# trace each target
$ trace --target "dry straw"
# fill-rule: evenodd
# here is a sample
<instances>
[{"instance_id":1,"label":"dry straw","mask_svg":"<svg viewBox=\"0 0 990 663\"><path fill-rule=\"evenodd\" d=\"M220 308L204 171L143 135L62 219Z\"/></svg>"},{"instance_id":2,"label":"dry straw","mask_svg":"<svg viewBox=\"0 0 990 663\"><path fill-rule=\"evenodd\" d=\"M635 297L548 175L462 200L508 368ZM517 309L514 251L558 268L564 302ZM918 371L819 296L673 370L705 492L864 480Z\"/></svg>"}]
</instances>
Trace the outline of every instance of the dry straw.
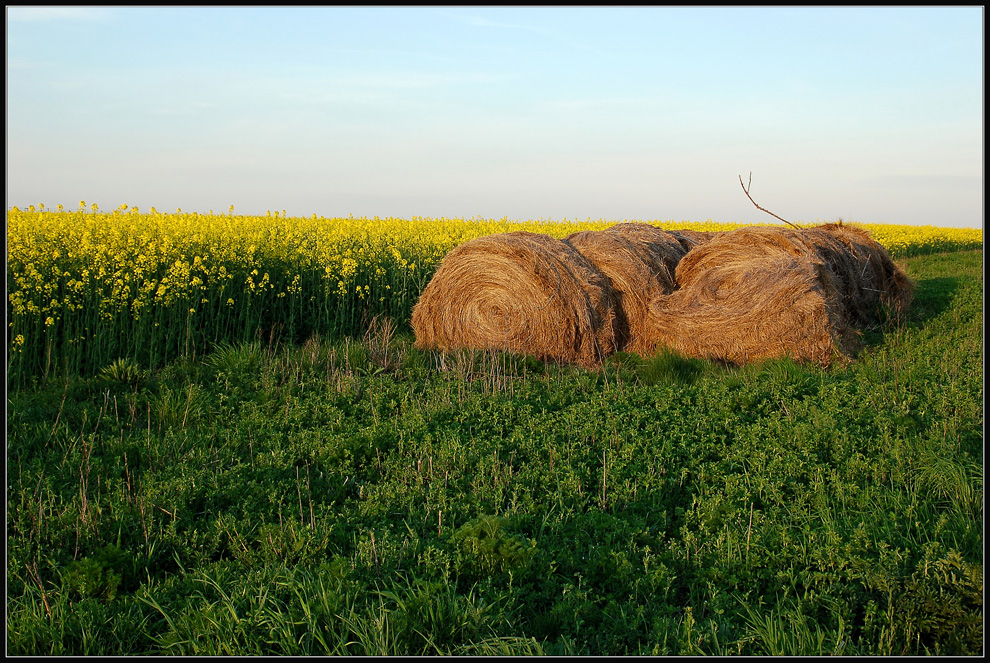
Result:
<instances>
[{"instance_id":1,"label":"dry straw","mask_svg":"<svg viewBox=\"0 0 990 663\"><path fill-rule=\"evenodd\" d=\"M412 321L417 347L447 350L458 348L500 349L529 354L545 359L592 366L616 349L617 337L621 335L617 318L615 296L607 278L569 244L546 235L527 232L512 232L478 238L459 245L444 258L413 310Z\"/></svg>"},{"instance_id":2,"label":"dry straw","mask_svg":"<svg viewBox=\"0 0 990 663\"><path fill-rule=\"evenodd\" d=\"M690 356L719 359L737 363L782 356L825 365L854 353L859 345L857 326L878 322L881 304L900 312L910 303L911 286L906 276L894 265L886 251L863 231L835 224L815 228L795 230L777 227L747 227L718 236L690 251L675 269L679 289L667 297L654 298L649 315L650 343L655 347L666 346Z\"/></svg>"},{"instance_id":3,"label":"dry straw","mask_svg":"<svg viewBox=\"0 0 990 663\"><path fill-rule=\"evenodd\" d=\"M618 338L617 349L643 354L649 349L646 343L650 336L646 327L649 303L653 298L670 294L676 287L674 272L678 263L687 252L686 246L675 236L648 224L638 223L622 223L603 231L584 231L571 234L563 240L575 248L609 279L617 300Z\"/></svg>"},{"instance_id":4,"label":"dry straw","mask_svg":"<svg viewBox=\"0 0 990 663\"><path fill-rule=\"evenodd\" d=\"M678 238L685 247L689 250L727 233L723 231L698 231L686 229L670 230L670 234Z\"/></svg>"},{"instance_id":5,"label":"dry straw","mask_svg":"<svg viewBox=\"0 0 990 663\"><path fill-rule=\"evenodd\" d=\"M873 325L879 321L878 314L884 307L896 314L905 312L913 299L913 285L904 272L893 261L886 250L863 229L843 225L838 223L802 230L802 237L814 247L819 257L833 273L845 307L845 315L850 324L865 326Z\"/></svg>"},{"instance_id":6,"label":"dry straw","mask_svg":"<svg viewBox=\"0 0 990 663\"><path fill-rule=\"evenodd\" d=\"M649 355L666 346L690 357L712 358L737 363L782 356L825 365L854 354L859 346L859 329L880 322L883 308L898 313L908 308L913 286L884 249L863 230L835 223L807 229L754 226L728 232L664 231L644 223L622 223L603 231L577 232L562 240L524 231L477 238L457 247L444 259L413 311L412 322L418 348L460 348L503 349L592 367L617 349Z\"/></svg>"}]
</instances>

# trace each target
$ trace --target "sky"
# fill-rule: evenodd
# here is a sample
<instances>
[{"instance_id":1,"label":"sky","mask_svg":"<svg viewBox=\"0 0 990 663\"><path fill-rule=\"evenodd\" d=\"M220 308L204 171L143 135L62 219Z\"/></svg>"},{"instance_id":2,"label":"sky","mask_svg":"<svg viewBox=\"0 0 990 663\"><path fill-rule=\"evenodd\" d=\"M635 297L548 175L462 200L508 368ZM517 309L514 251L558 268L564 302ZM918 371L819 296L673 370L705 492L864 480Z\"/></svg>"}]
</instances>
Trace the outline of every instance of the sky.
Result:
<instances>
[{"instance_id":1,"label":"sky","mask_svg":"<svg viewBox=\"0 0 990 663\"><path fill-rule=\"evenodd\" d=\"M122 204L147 209L256 214L284 210L291 216L649 220L777 223L748 200L738 181L741 175L757 203L789 221L843 221L983 228L983 7L455 7L73 7L6 8L6 206L98 204L108 211Z\"/></svg>"}]
</instances>

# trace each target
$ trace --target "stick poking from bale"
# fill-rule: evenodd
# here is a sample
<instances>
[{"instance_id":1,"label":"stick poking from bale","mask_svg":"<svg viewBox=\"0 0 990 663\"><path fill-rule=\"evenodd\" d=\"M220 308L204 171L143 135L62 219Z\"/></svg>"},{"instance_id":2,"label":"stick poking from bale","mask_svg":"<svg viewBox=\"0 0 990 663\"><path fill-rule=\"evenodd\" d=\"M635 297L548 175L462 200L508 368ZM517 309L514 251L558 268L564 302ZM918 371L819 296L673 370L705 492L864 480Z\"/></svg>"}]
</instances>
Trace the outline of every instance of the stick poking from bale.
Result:
<instances>
[{"instance_id":1,"label":"stick poking from bale","mask_svg":"<svg viewBox=\"0 0 990 663\"><path fill-rule=\"evenodd\" d=\"M876 322L879 307L884 306L896 313L905 311L912 300L914 287L903 271L894 264L886 250L864 230L843 225L841 221L812 228L803 229L756 203L750 194L752 175L750 171L748 186L743 184L740 174L739 180L744 193L756 208L774 217L801 232L804 240L813 245L816 251L838 280L838 287L845 306L848 321L852 323L868 324Z\"/></svg>"},{"instance_id":2,"label":"stick poking from bale","mask_svg":"<svg viewBox=\"0 0 990 663\"><path fill-rule=\"evenodd\" d=\"M501 349L533 355L540 358L591 366L615 350L620 331L614 293L607 279L571 245L546 235L520 231L477 238L455 247L443 260L413 310L412 321L417 347L447 350L458 348Z\"/></svg>"},{"instance_id":3,"label":"stick poking from bale","mask_svg":"<svg viewBox=\"0 0 990 663\"><path fill-rule=\"evenodd\" d=\"M740 184L745 194L756 208L774 217L795 229L800 229L799 227L776 214L764 208L756 203L751 196L750 193L752 177L752 173L750 171L749 178L749 185L743 185L741 175L739 177Z\"/></svg>"}]
</instances>

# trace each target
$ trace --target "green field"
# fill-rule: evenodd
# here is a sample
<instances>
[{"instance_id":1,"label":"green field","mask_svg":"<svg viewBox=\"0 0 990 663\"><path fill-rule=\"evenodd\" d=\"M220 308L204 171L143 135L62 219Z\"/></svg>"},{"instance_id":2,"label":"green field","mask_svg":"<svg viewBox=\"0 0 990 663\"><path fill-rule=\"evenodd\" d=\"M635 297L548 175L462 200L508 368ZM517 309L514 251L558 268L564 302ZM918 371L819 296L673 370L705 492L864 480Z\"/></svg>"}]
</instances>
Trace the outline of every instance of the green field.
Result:
<instances>
[{"instance_id":1,"label":"green field","mask_svg":"<svg viewBox=\"0 0 990 663\"><path fill-rule=\"evenodd\" d=\"M7 653L11 655L556 654L977 655L983 652L983 251L935 253L901 260L917 286L915 302L905 317L865 332L866 349L849 365L823 369L778 360L737 368L667 354L647 359L619 353L596 372L499 353L463 352L446 355L415 350L404 322L380 318L362 338L311 338L303 344L237 343L154 367L123 358L89 377L61 377L10 392L7 403Z\"/></svg>"}]
</instances>

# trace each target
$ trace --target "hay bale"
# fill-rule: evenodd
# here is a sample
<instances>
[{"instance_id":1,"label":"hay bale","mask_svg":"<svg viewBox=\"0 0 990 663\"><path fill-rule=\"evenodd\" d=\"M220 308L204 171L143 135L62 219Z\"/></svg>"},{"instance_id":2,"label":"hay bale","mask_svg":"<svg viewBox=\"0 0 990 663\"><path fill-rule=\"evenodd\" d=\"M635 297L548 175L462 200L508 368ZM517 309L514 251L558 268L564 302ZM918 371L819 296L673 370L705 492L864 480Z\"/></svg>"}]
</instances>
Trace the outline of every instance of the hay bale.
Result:
<instances>
[{"instance_id":1,"label":"hay bale","mask_svg":"<svg viewBox=\"0 0 990 663\"><path fill-rule=\"evenodd\" d=\"M884 306L894 313L902 313L907 310L913 297L914 286L903 270L895 264L884 247L874 240L866 230L840 224L828 224L803 230L802 237L815 251L832 272L836 280L848 321L852 324L863 326L880 322L883 316L881 312Z\"/></svg>"},{"instance_id":2,"label":"hay bale","mask_svg":"<svg viewBox=\"0 0 990 663\"><path fill-rule=\"evenodd\" d=\"M729 232L665 231L643 223L621 223L601 232L581 231L561 240L525 231L493 235L465 242L447 255L412 312L417 348L491 348L531 354L541 358L592 366L619 348L645 355L664 345L690 356L744 362L783 355L826 365L859 349L859 327L879 321L881 305L903 312L911 302L912 284L884 250L863 230L833 223L808 230L756 225Z\"/></svg>"},{"instance_id":3,"label":"hay bale","mask_svg":"<svg viewBox=\"0 0 990 663\"><path fill-rule=\"evenodd\" d=\"M789 256L796 258L817 261L818 255L809 244L801 238L801 231L771 226L749 226L721 234L699 245L687 254L678 265L675 275L679 288L685 288L702 279L709 273L729 265L748 264L765 258L772 255Z\"/></svg>"},{"instance_id":4,"label":"hay bale","mask_svg":"<svg viewBox=\"0 0 990 663\"><path fill-rule=\"evenodd\" d=\"M603 231L583 231L571 234L563 240L575 248L609 279L616 296L618 331L616 349L642 353L648 349L645 345L648 308L651 299L671 293L676 287L674 271L678 262L687 253L680 242L660 229L641 223L623 223Z\"/></svg>"},{"instance_id":5,"label":"hay bale","mask_svg":"<svg viewBox=\"0 0 990 663\"><path fill-rule=\"evenodd\" d=\"M738 229L714 239L716 247L696 254L692 252L679 264L676 276L680 287L686 287L702 274L731 260L748 260L762 253L779 252L822 264L831 274L846 323L853 326L865 326L881 321L881 307L886 306L896 313L908 309L913 293L913 286L903 270L896 266L885 249L863 229L837 224L826 224L812 228L794 229L775 226L755 226Z\"/></svg>"},{"instance_id":6,"label":"hay bale","mask_svg":"<svg viewBox=\"0 0 990 663\"><path fill-rule=\"evenodd\" d=\"M654 269L663 282L671 288L677 287L674 272L678 263L694 245L675 233L665 231L648 224L636 222L625 222L611 226L603 232L619 236L635 245L643 257Z\"/></svg>"},{"instance_id":7,"label":"hay bale","mask_svg":"<svg viewBox=\"0 0 990 663\"><path fill-rule=\"evenodd\" d=\"M773 357L790 356L796 360L828 365L841 355L856 351L856 336L835 306L836 299L830 279L812 264L791 258L764 258L757 264L738 263L716 270L694 287L679 290L669 297L652 301L650 318L652 347L670 347L688 356L740 363Z\"/></svg>"},{"instance_id":8,"label":"hay bale","mask_svg":"<svg viewBox=\"0 0 990 663\"><path fill-rule=\"evenodd\" d=\"M458 348L501 349L533 355L540 358L591 366L615 350L618 336L615 295L607 278L569 244L545 235L520 231L482 237L460 244L444 258L413 310L412 326L416 336L416 347L448 350Z\"/></svg>"},{"instance_id":9,"label":"hay bale","mask_svg":"<svg viewBox=\"0 0 990 663\"><path fill-rule=\"evenodd\" d=\"M715 238L724 235L726 231L698 231L686 229L669 230L670 234L676 237L680 240L688 251Z\"/></svg>"},{"instance_id":10,"label":"hay bale","mask_svg":"<svg viewBox=\"0 0 990 663\"><path fill-rule=\"evenodd\" d=\"M858 346L858 335L848 318L842 290L845 286L811 243L802 236L806 231L771 227L746 227L727 233L695 248L682 259L675 272L680 290L650 303L650 344L670 347L689 356L720 359L736 363L786 355L798 360L828 365L841 356L853 354Z\"/></svg>"},{"instance_id":11,"label":"hay bale","mask_svg":"<svg viewBox=\"0 0 990 663\"><path fill-rule=\"evenodd\" d=\"M699 231L687 229L679 229L666 231L646 223L636 222L622 222L608 228L605 232L613 232L621 235L631 240L648 243L659 243L662 247L671 244L672 240L680 244L682 249L686 252L717 237L724 235L726 231Z\"/></svg>"}]
</instances>

